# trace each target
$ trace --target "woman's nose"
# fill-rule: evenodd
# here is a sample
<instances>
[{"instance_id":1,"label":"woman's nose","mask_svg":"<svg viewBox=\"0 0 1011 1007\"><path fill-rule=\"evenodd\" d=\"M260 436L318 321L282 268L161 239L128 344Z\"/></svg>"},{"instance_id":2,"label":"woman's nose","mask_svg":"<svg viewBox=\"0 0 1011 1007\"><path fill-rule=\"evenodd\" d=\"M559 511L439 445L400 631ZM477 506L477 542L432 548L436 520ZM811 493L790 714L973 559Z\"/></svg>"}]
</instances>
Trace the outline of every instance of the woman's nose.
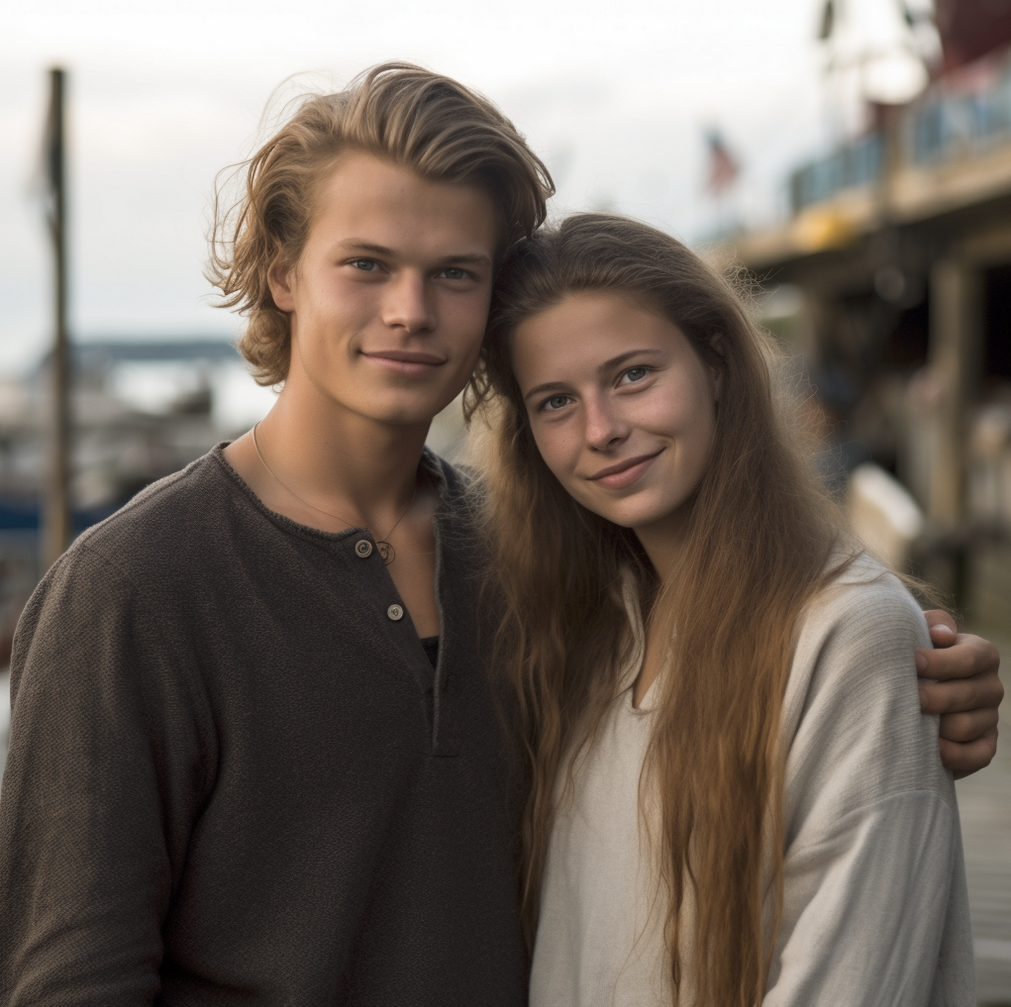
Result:
<instances>
[{"instance_id":1,"label":"woman's nose","mask_svg":"<svg viewBox=\"0 0 1011 1007\"><path fill-rule=\"evenodd\" d=\"M593 451L606 451L621 443L628 435L628 425L622 418L619 411L607 398L594 396L585 400L585 435L587 444Z\"/></svg>"}]
</instances>

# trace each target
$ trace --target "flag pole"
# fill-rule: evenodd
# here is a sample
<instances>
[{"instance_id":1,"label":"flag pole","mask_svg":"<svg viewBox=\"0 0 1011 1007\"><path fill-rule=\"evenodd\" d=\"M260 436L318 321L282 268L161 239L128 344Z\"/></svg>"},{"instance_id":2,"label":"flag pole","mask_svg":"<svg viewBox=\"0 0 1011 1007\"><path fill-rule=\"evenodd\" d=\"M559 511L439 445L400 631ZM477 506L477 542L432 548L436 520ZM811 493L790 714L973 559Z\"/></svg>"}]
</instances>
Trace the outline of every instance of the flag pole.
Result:
<instances>
[{"instance_id":1,"label":"flag pole","mask_svg":"<svg viewBox=\"0 0 1011 1007\"><path fill-rule=\"evenodd\" d=\"M65 70L53 67L50 71L50 100L45 152L49 192L49 224L54 256L54 336L50 372L51 398L49 475L44 503L41 548L42 569L46 570L65 550L71 541L70 462L70 360L67 321L67 252L65 154Z\"/></svg>"}]
</instances>

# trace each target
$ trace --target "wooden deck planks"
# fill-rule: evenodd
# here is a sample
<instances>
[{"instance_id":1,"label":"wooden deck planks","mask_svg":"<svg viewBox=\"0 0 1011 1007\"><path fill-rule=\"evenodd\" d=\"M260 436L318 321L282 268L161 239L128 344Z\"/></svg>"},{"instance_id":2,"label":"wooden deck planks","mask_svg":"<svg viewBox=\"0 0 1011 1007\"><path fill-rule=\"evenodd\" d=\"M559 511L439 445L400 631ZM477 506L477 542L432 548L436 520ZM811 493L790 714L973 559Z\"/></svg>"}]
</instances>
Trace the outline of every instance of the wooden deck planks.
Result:
<instances>
[{"instance_id":1,"label":"wooden deck planks","mask_svg":"<svg viewBox=\"0 0 1011 1007\"><path fill-rule=\"evenodd\" d=\"M1011 1005L1011 731L1004 730L994 762L988 769L956 784L962 826L977 963L977 1000L980 1005ZM1001 676L1007 693L1011 698L1011 630L996 631L989 626L977 630L994 641L1002 656Z\"/></svg>"}]
</instances>

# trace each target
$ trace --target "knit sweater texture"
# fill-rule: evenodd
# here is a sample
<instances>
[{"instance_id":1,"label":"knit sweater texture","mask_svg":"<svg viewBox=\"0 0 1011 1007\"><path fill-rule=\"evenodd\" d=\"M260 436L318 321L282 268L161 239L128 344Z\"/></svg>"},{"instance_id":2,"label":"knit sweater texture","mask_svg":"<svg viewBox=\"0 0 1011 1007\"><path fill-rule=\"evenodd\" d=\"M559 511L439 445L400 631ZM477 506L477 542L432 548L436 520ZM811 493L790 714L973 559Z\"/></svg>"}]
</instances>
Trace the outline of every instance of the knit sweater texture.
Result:
<instances>
[{"instance_id":1,"label":"knit sweater texture","mask_svg":"<svg viewBox=\"0 0 1011 1007\"><path fill-rule=\"evenodd\" d=\"M527 965L517 916L517 839L523 775L507 741L508 698L489 682L479 656L478 545L461 477L428 453L422 462L442 494L436 521L440 648L435 670L425 653L370 534L357 528L336 534L310 529L266 509L224 460L220 446L182 471L150 487L110 519L81 536L34 593L17 628L12 668L13 733L0 804L0 1004L21 1005L353 1005L417 1007L526 1004Z\"/></svg>"}]
</instances>

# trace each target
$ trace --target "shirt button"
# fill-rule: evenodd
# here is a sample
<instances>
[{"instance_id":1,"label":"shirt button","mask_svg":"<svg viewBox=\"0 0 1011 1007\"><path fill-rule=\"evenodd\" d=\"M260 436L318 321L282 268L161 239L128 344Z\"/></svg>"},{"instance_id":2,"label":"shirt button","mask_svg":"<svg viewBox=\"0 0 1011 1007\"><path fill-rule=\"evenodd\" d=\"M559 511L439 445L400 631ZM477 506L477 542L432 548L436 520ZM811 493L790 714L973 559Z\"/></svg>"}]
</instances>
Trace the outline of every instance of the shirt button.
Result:
<instances>
[{"instance_id":1,"label":"shirt button","mask_svg":"<svg viewBox=\"0 0 1011 1007\"><path fill-rule=\"evenodd\" d=\"M393 621L397 621L401 620L404 614L404 609L399 604L393 604L388 607L387 612L388 617Z\"/></svg>"},{"instance_id":2,"label":"shirt button","mask_svg":"<svg viewBox=\"0 0 1011 1007\"><path fill-rule=\"evenodd\" d=\"M355 553L361 558L366 558L370 556L373 550L372 542L364 539L358 541L355 545Z\"/></svg>"}]
</instances>

